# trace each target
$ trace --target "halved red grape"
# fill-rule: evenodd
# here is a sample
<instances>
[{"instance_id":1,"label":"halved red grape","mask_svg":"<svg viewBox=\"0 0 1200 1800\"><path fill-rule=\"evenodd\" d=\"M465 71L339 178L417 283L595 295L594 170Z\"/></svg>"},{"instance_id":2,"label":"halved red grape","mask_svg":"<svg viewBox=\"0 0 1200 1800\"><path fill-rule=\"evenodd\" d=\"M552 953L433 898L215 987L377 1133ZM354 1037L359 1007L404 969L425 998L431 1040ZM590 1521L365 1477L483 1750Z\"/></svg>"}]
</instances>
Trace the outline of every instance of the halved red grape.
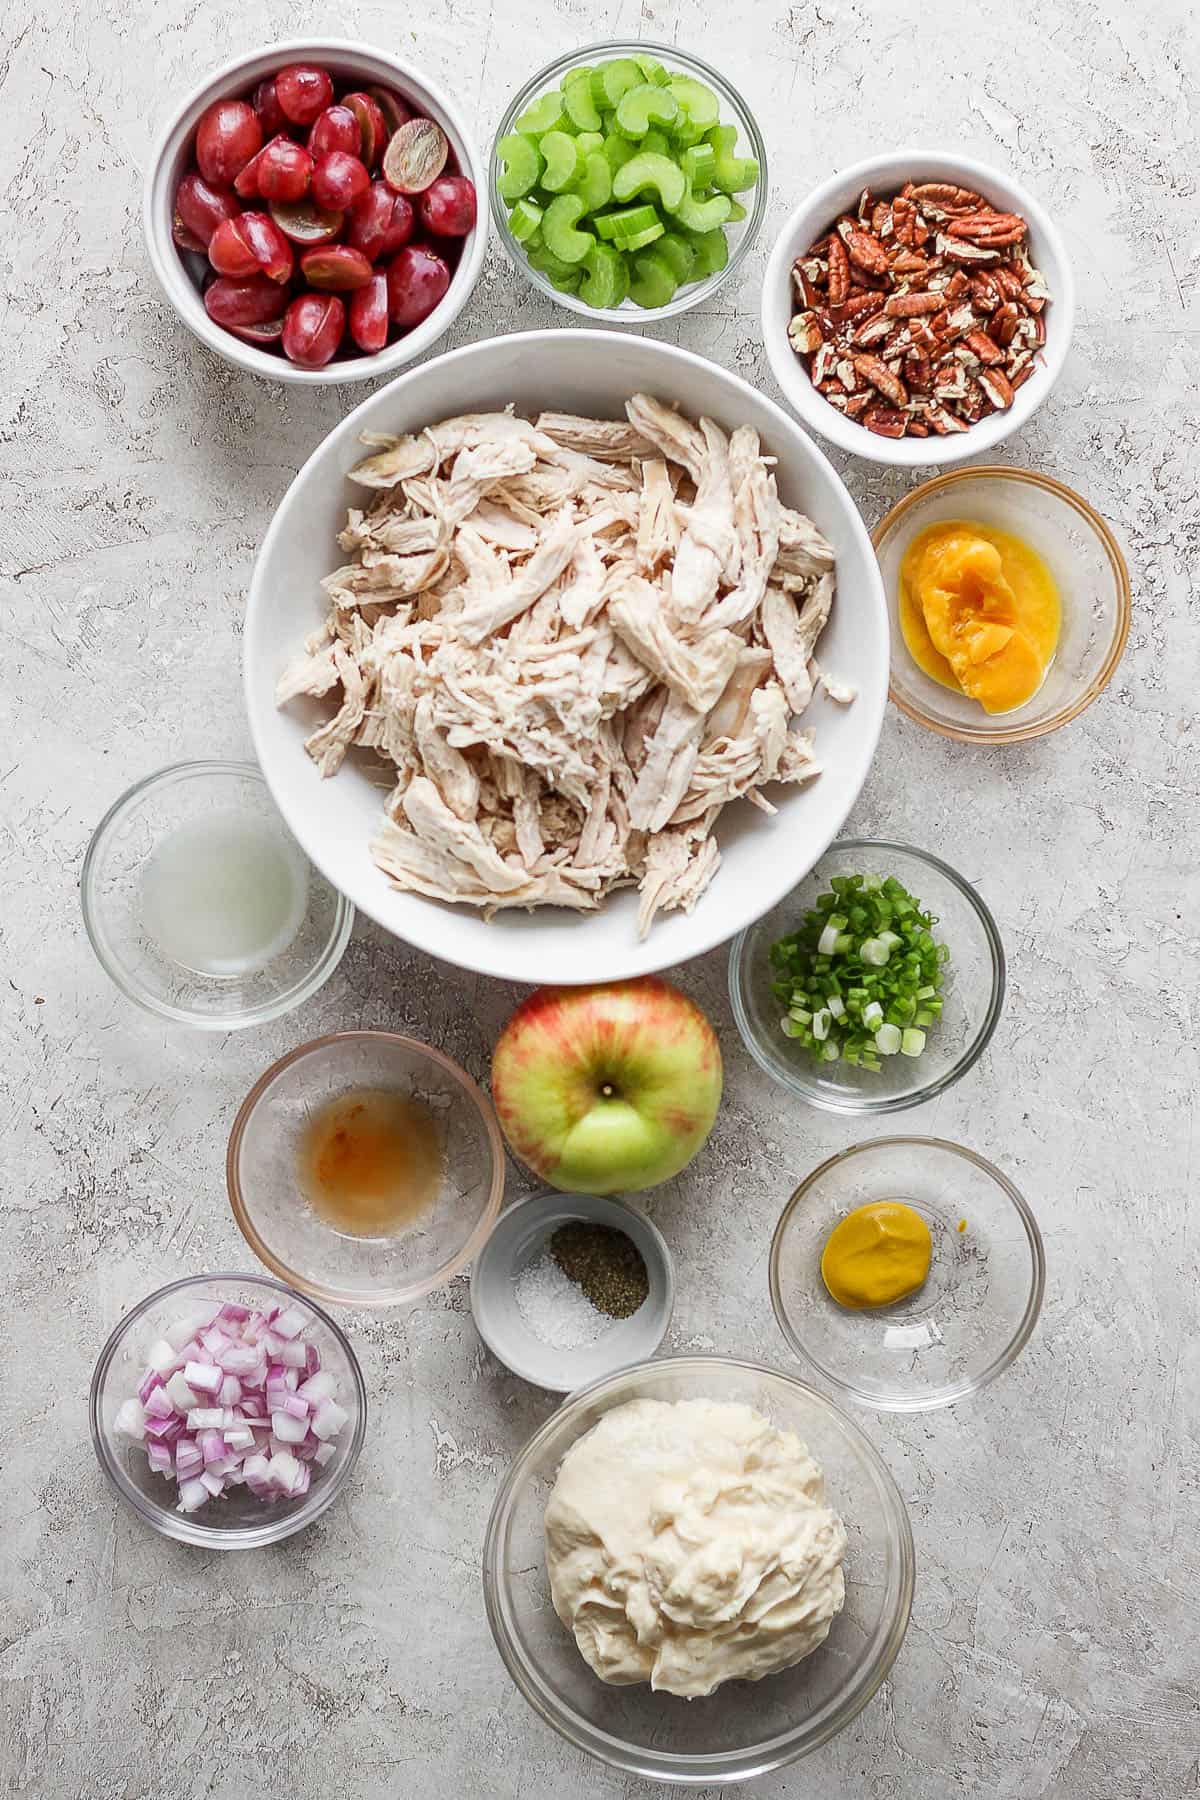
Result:
<instances>
[{"instance_id":1,"label":"halved red grape","mask_svg":"<svg viewBox=\"0 0 1200 1800\"><path fill-rule=\"evenodd\" d=\"M323 110L332 104L334 97L333 85L327 71L313 65L295 64L280 70L275 77L275 87L279 105L285 115L292 123L306 126L312 124Z\"/></svg>"},{"instance_id":2,"label":"halved red grape","mask_svg":"<svg viewBox=\"0 0 1200 1800\"><path fill-rule=\"evenodd\" d=\"M423 191L443 172L449 153L449 143L443 130L435 121L425 118L412 118L392 134L384 153L382 171L385 179L392 188L403 194L415 194Z\"/></svg>"},{"instance_id":3,"label":"halved red grape","mask_svg":"<svg viewBox=\"0 0 1200 1800\"><path fill-rule=\"evenodd\" d=\"M300 259L300 268L304 278L312 288L323 291L350 291L361 288L372 279L373 272L371 262L361 250L337 243L304 251Z\"/></svg>"},{"instance_id":4,"label":"halved red grape","mask_svg":"<svg viewBox=\"0 0 1200 1800\"><path fill-rule=\"evenodd\" d=\"M331 242L338 237L342 229L345 215L340 211L328 211L318 207L310 198L291 202L273 202L270 209L271 217L284 235L293 242L308 246Z\"/></svg>"},{"instance_id":5,"label":"halved red grape","mask_svg":"<svg viewBox=\"0 0 1200 1800\"><path fill-rule=\"evenodd\" d=\"M426 230L437 236L460 237L467 235L476 223L477 208L475 187L470 180L461 176L441 176L419 196L418 211Z\"/></svg>"},{"instance_id":6,"label":"halved red grape","mask_svg":"<svg viewBox=\"0 0 1200 1800\"><path fill-rule=\"evenodd\" d=\"M376 99L364 92L354 92L344 96L341 104L355 115L360 131L361 146L358 153L369 169L374 167L384 148L389 132L381 109Z\"/></svg>"},{"instance_id":7,"label":"halved red grape","mask_svg":"<svg viewBox=\"0 0 1200 1800\"><path fill-rule=\"evenodd\" d=\"M266 146L256 161L256 180L259 194L269 201L292 202L301 200L308 193L313 169L313 162L308 150L284 136L279 136Z\"/></svg>"},{"instance_id":8,"label":"halved red grape","mask_svg":"<svg viewBox=\"0 0 1200 1800\"><path fill-rule=\"evenodd\" d=\"M344 302L335 294L305 294L293 300L284 317L282 340L283 350L290 360L305 368L321 368L330 361L339 346L345 327L346 312Z\"/></svg>"},{"instance_id":9,"label":"halved red grape","mask_svg":"<svg viewBox=\"0 0 1200 1800\"><path fill-rule=\"evenodd\" d=\"M412 110L390 88L376 85L367 90L369 96L379 107L385 123L385 137L389 136L410 120L413 116Z\"/></svg>"},{"instance_id":10,"label":"halved red grape","mask_svg":"<svg viewBox=\"0 0 1200 1800\"><path fill-rule=\"evenodd\" d=\"M317 204L329 210L346 210L369 188L370 178L368 170L358 157L336 150L328 153L315 163L311 183L312 197Z\"/></svg>"},{"instance_id":11,"label":"halved red grape","mask_svg":"<svg viewBox=\"0 0 1200 1800\"><path fill-rule=\"evenodd\" d=\"M386 273L379 272L371 275L370 280L353 294L349 304L348 318L350 335L359 349L368 354L381 350L387 343L389 321L388 283Z\"/></svg>"},{"instance_id":12,"label":"halved red grape","mask_svg":"<svg viewBox=\"0 0 1200 1800\"><path fill-rule=\"evenodd\" d=\"M409 245L400 251L390 264L387 271L390 316L393 323L407 329L419 324L434 310L444 296L450 284L450 270L443 258L425 245Z\"/></svg>"},{"instance_id":13,"label":"halved red grape","mask_svg":"<svg viewBox=\"0 0 1200 1800\"><path fill-rule=\"evenodd\" d=\"M260 347L268 348L278 346L281 340L283 327L283 317L274 319L251 325L228 328L242 340Z\"/></svg>"},{"instance_id":14,"label":"halved red grape","mask_svg":"<svg viewBox=\"0 0 1200 1800\"><path fill-rule=\"evenodd\" d=\"M183 177L176 193L176 210L185 227L199 240L205 249L217 227L223 220L237 215L241 211L238 199L230 189L211 185L198 171L192 170Z\"/></svg>"},{"instance_id":15,"label":"halved red grape","mask_svg":"<svg viewBox=\"0 0 1200 1800\"><path fill-rule=\"evenodd\" d=\"M247 244L243 230L243 214L222 222L214 233L208 247L209 261L218 274L236 279L244 279L260 272L259 260Z\"/></svg>"},{"instance_id":16,"label":"halved red grape","mask_svg":"<svg viewBox=\"0 0 1200 1800\"><path fill-rule=\"evenodd\" d=\"M274 78L268 78L259 83L253 95L252 105L260 120L264 135L270 137L287 130L289 122L279 103Z\"/></svg>"},{"instance_id":17,"label":"halved red grape","mask_svg":"<svg viewBox=\"0 0 1200 1800\"><path fill-rule=\"evenodd\" d=\"M356 114L343 104L335 104L323 110L309 130L308 148L315 162L334 151L341 151L358 158L362 145L362 135Z\"/></svg>"},{"instance_id":18,"label":"halved red grape","mask_svg":"<svg viewBox=\"0 0 1200 1800\"><path fill-rule=\"evenodd\" d=\"M204 255L206 251L205 243L185 224L177 208L173 216L172 233L173 241L180 250Z\"/></svg>"},{"instance_id":19,"label":"halved red grape","mask_svg":"<svg viewBox=\"0 0 1200 1800\"><path fill-rule=\"evenodd\" d=\"M260 274L244 280L219 277L210 284L204 293L204 304L209 315L217 324L227 327L258 325L281 316L287 304L286 289Z\"/></svg>"},{"instance_id":20,"label":"halved red grape","mask_svg":"<svg viewBox=\"0 0 1200 1800\"><path fill-rule=\"evenodd\" d=\"M263 134L261 122L252 107L244 101L227 99L215 102L206 109L198 124L195 143L195 158L201 175L213 184L229 185L262 146Z\"/></svg>"},{"instance_id":21,"label":"halved red grape","mask_svg":"<svg viewBox=\"0 0 1200 1800\"><path fill-rule=\"evenodd\" d=\"M229 221L230 225L240 225L243 240L253 255L259 267L271 280L282 283L290 281L294 268L294 256L290 243L267 213L256 211L245 211L239 221Z\"/></svg>"}]
</instances>

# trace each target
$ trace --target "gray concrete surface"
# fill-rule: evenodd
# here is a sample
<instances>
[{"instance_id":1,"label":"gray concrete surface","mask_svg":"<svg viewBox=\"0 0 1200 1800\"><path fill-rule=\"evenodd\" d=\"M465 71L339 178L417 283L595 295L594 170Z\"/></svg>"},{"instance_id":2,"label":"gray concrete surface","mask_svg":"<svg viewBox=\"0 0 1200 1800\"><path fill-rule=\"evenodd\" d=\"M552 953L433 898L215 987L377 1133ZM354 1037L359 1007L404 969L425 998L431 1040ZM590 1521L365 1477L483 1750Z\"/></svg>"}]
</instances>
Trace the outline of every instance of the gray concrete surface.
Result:
<instances>
[{"instance_id":1,"label":"gray concrete surface","mask_svg":"<svg viewBox=\"0 0 1200 1800\"><path fill-rule=\"evenodd\" d=\"M309 28L355 33L410 54L457 90L486 134L535 59L617 30L698 45L753 99L775 158L769 227L735 288L664 332L773 390L757 333L757 286L772 233L809 183L855 158L905 140L960 144L1027 177L1062 224L1082 289L1077 341L1057 393L1004 455L1079 485L1126 543L1137 595L1129 652L1107 697L1068 731L1024 750L985 753L936 740L893 714L851 826L930 845L982 885L1011 952L1010 1003L991 1050L967 1081L904 1125L960 1138L999 1160L1033 1200L1047 1237L1049 1282L1042 1326L1018 1366L979 1401L938 1417L866 1420L911 1505L921 1564L912 1627L890 1683L852 1729L805 1763L758 1784L762 1796L866 1795L875 1800L1157 1800L1200 1792L1196 1166L1191 1106L1197 1079L1197 621L1200 331L1196 12L1183 1L1017 0L985 11L940 0L597 4L573 0L431 0L426 6L113 0L91 7L13 0L1 26L0 155L5 203L0 587L6 651L0 688L4 1325L0 1386L0 1788L42 1800L242 1800L243 1795L613 1800L647 1791L571 1753L528 1712L497 1661L482 1612L477 1552L491 1496L510 1454L552 1403L495 1368L476 1342L462 1282L398 1319L350 1321L374 1402L374 1427L352 1494L308 1535L268 1554L215 1559L156 1540L103 1488L88 1442L84 1399L95 1353L124 1306L166 1278L248 1259L224 1203L221 1157L232 1113L253 1075L298 1037L344 1023L391 1024L432 1038L481 1075L513 994L437 965L362 925L337 979L298 1017L221 1042L158 1027L132 1010L98 973L80 927L75 884L92 824L130 780L178 756L246 753L238 674L243 597L256 544L294 468L353 399L353 390L308 399L239 376L199 348L159 301L144 260L137 204L149 138L175 94L232 51ZM795 1107L756 1073L735 1041L717 953L680 976L721 1027L729 1091L710 1150L655 1203L679 1256L680 1294L672 1341L785 1361L764 1286L769 1231L796 1177L853 1132ZM524 325L561 323L494 254L453 343ZM845 476L872 523L905 483L843 458Z\"/></svg>"}]
</instances>

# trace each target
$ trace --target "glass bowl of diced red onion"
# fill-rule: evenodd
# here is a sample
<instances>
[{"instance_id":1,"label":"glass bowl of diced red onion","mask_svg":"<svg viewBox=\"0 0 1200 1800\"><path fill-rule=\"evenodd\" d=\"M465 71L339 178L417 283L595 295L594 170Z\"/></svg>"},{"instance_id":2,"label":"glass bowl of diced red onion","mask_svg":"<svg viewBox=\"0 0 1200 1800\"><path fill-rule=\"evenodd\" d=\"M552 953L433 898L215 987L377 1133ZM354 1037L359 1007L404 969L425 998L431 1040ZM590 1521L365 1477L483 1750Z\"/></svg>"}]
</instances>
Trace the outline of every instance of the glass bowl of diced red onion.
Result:
<instances>
[{"instance_id":1,"label":"glass bowl of diced red onion","mask_svg":"<svg viewBox=\"0 0 1200 1800\"><path fill-rule=\"evenodd\" d=\"M356 1464L366 1431L366 1392L357 1359L342 1330L320 1307L267 1276L216 1274L187 1278L162 1287L129 1310L114 1329L98 1359L91 1386L90 1424L98 1461L115 1490L149 1525L170 1539L212 1549L258 1548L278 1542L311 1525L337 1498Z\"/></svg>"},{"instance_id":2,"label":"glass bowl of diced red onion","mask_svg":"<svg viewBox=\"0 0 1200 1800\"><path fill-rule=\"evenodd\" d=\"M331 39L280 43L225 64L193 91L168 121L150 157L142 215L151 262L164 293L187 325L208 346L243 369L292 384L323 385L388 375L431 347L458 315L478 280L486 245L487 209L476 201L484 174L468 131L453 101L411 65L362 43Z\"/></svg>"}]
</instances>

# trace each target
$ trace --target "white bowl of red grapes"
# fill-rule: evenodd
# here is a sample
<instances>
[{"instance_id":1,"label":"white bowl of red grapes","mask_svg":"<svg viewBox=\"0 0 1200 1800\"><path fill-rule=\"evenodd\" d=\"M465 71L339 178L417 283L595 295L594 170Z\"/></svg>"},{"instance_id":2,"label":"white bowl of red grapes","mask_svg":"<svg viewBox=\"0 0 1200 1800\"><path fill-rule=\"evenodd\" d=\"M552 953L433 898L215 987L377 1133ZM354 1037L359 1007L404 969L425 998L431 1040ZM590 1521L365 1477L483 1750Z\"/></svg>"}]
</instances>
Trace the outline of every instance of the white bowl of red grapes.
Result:
<instances>
[{"instance_id":1,"label":"white bowl of red grapes","mask_svg":"<svg viewBox=\"0 0 1200 1800\"><path fill-rule=\"evenodd\" d=\"M429 348L453 322L475 286L485 251L487 209L477 207L480 166L466 129L451 102L407 64L356 43L280 44L225 66L190 97L159 141L145 192L145 227L152 261L163 289L186 323L209 346L244 369L293 383L324 384L386 375Z\"/></svg>"}]
</instances>

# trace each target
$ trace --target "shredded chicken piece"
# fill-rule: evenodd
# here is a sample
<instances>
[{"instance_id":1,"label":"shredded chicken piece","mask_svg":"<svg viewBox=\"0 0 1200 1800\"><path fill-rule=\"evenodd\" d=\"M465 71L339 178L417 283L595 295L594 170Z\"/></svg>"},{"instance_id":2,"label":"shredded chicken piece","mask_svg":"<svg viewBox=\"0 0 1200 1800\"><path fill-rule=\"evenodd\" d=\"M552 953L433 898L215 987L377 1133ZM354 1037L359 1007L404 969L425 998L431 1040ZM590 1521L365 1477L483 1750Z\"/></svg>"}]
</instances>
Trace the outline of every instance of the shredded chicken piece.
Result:
<instances>
[{"instance_id":1,"label":"shredded chicken piece","mask_svg":"<svg viewBox=\"0 0 1200 1800\"><path fill-rule=\"evenodd\" d=\"M323 776L335 774L352 745L373 750L394 776L371 855L396 887L484 912L555 904L590 911L620 886L639 886L638 931L644 935L659 912L694 907L721 863L713 829L723 806L743 798L771 815L766 783L808 781L820 773L811 732L795 729L817 682L844 705L855 691L823 673L813 653L834 601L834 551L811 522L779 501L771 459L752 429L691 420L653 396L635 395L617 421L546 411L533 423L511 411L457 415L409 436L363 438L372 453L350 473L370 502L351 511L337 541L349 560L321 581L329 614L279 676L277 702L324 700L332 714L305 744Z\"/></svg>"}]
</instances>

